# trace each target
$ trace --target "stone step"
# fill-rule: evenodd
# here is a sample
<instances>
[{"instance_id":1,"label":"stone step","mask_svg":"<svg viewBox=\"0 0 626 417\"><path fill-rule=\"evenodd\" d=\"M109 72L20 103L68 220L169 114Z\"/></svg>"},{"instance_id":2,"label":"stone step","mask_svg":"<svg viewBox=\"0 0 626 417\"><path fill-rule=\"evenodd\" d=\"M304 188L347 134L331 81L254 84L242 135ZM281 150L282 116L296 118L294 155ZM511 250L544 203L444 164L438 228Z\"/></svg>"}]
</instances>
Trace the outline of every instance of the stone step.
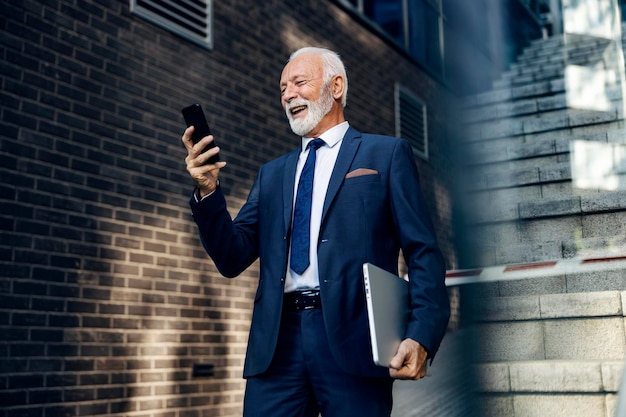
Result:
<instances>
[{"instance_id":1,"label":"stone step","mask_svg":"<svg viewBox=\"0 0 626 417\"><path fill-rule=\"evenodd\" d=\"M480 399L482 407L480 413L481 417L559 417L613 417L615 410L615 395L601 393L593 395L584 393L578 394L563 393L551 394L540 395L526 394L503 396L499 394L484 396Z\"/></svg>"},{"instance_id":2,"label":"stone step","mask_svg":"<svg viewBox=\"0 0 626 417\"><path fill-rule=\"evenodd\" d=\"M586 45L603 44L607 42L606 38L601 38L594 36L579 34L571 34L567 33L553 36L546 39L538 39L531 41L530 45L520 54L521 58L536 56L547 55L551 56L558 53L572 49L576 50Z\"/></svg>"},{"instance_id":3,"label":"stone step","mask_svg":"<svg viewBox=\"0 0 626 417\"><path fill-rule=\"evenodd\" d=\"M486 417L496 416L525 417L611 417L615 415L616 397L622 378L624 367L623 360L612 361L608 360L587 361L574 360L570 361L542 361L502 362L477 365L481 411L480 415Z\"/></svg>"},{"instance_id":4,"label":"stone step","mask_svg":"<svg viewBox=\"0 0 626 417\"><path fill-rule=\"evenodd\" d=\"M496 119L505 119L523 116L531 114L535 114L541 111L546 111L566 109L567 105L565 91L549 96L541 97L537 98L533 97L521 99L513 101L504 101L489 103L480 106L476 104L466 107L464 116L467 123L471 123L488 121Z\"/></svg>"},{"instance_id":5,"label":"stone step","mask_svg":"<svg viewBox=\"0 0 626 417\"><path fill-rule=\"evenodd\" d=\"M481 93L468 97L463 102L463 106L468 107L481 106L490 104L494 104L502 102L510 102L516 100L527 98L533 98L547 96L552 96L565 91L565 85L562 79L556 79L548 81L531 82L525 85L501 88Z\"/></svg>"},{"instance_id":6,"label":"stone step","mask_svg":"<svg viewBox=\"0 0 626 417\"><path fill-rule=\"evenodd\" d=\"M480 392L523 393L616 393L619 389L624 369L624 360L595 360L591 361L575 360L567 361L535 361L501 362L477 365Z\"/></svg>"},{"instance_id":7,"label":"stone step","mask_svg":"<svg viewBox=\"0 0 626 417\"><path fill-rule=\"evenodd\" d=\"M494 81L492 84L493 89L501 89L514 87L532 83L555 80L564 77L566 64L562 62L557 63L549 63L541 64L539 68L530 66L523 68L519 68L514 71L505 72L499 79Z\"/></svg>"},{"instance_id":8,"label":"stone step","mask_svg":"<svg viewBox=\"0 0 626 417\"><path fill-rule=\"evenodd\" d=\"M551 259L569 259L575 257L597 257L616 256L626 253L626 238L612 230L604 231L605 235L588 238L579 237L585 228L562 232L567 237L559 236L551 236L545 240L531 240L527 238L520 242L500 244L496 242L508 240L513 233L506 233L507 227L514 229L515 225L511 223L493 225L497 230L491 229L483 225L474 229L468 227L468 233L473 234L470 242L475 255L471 258L474 263L470 266L509 264L532 262L539 262ZM533 228L543 234L549 234L549 230L556 230L561 223L550 220L543 223L524 224L523 227ZM608 215L618 220L624 216L613 213ZM577 220L565 218L565 222L574 222ZM615 230L622 230L624 226L618 225ZM604 228L608 222L599 221ZM546 231L542 231L541 226L545 226Z\"/></svg>"},{"instance_id":9,"label":"stone step","mask_svg":"<svg viewBox=\"0 0 626 417\"><path fill-rule=\"evenodd\" d=\"M606 48L610 46L615 40L585 35L579 35L567 34L565 35L560 35L545 39L536 40L519 55L516 62L517 66L522 66L527 63L533 65L541 64L547 61L551 62L565 60L579 64L591 59L599 59Z\"/></svg>"},{"instance_id":10,"label":"stone step","mask_svg":"<svg viewBox=\"0 0 626 417\"><path fill-rule=\"evenodd\" d=\"M626 352L626 337L622 301L626 296L623 291L603 291L583 293L560 293L537 295L527 295L512 297L494 297L483 299L476 314L479 345L478 352L478 362L565 360L623 360Z\"/></svg>"},{"instance_id":11,"label":"stone step","mask_svg":"<svg viewBox=\"0 0 626 417\"><path fill-rule=\"evenodd\" d=\"M564 110L568 108L568 96L565 88L561 91L553 91L551 95L546 96L521 98L516 100L487 102L480 104L470 101L465 103L464 116L466 123L472 123L490 121L500 119L507 119L545 112L560 110ZM610 111L616 111L621 110L622 104L622 89L620 85L614 85L606 88L604 92L605 96L610 100L612 106Z\"/></svg>"},{"instance_id":12,"label":"stone step","mask_svg":"<svg viewBox=\"0 0 626 417\"><path fill-rule=\"evenodd\" d=\"M511 162L507 161L480 166L478 169L468 170L468 192L481 191L515 187L519 187L563 181L571 181L572 177L569 159L569 154L555 155L557 154L540 158L528 159Z\"/></svg>"},{"instance_id":13,"label":"stone step","mask_svg":"<svg viewBox=\"0 0 626 417\"><path fill-rule=\"evenodd\" d=\"M626 195L622 192L618 191L616 192L606 192L595 194L587 194L583 196L573 196L569 198L552 199L548 198L544 198L534 201L523 202L519 204L519 219L536 219L568 215L588 215L599 213L622 211L626 210Z\"/></svg>"},{"instance_id":14,"label":"stone step","mask_svg":"<svg viewBox=\"0 0 626 417\"><path fill-rule=\"evenodd\" d=\"M466 145L464 154L473 156L465 161L465 170L470 172L475 171L482 173L483 166L487 164L506 163L522 160L554 156L568 153L570 149L570 138L548 138L544 140L536 140L527 141L522 137L517 137L506 140L498 139L486 142L474 142ZM598 134L597 139L593 142L606 142L606 134Z\"/></svg>"},{"instance_id":15,"label":"stone step","mask_svg":"<svg viewBox=\"0 0 626 417\"><path fill-rule=\"evenodd\" d=\"M496 223L511 221L527 221L558 218L568 216L589 216L589 222L596 223L593 219L593 215L626 211L626 194L621 191L605 191L581 190L571 191L571 195L562 190L560 195L543 194L544 186L536 186L532 187L524 187L497 189L486 192L471 194L466 202L466 224L474 225ZM606 216L601 221L611 221ZM554 189L554 187L546 187L546 189ZM587 238L594 234L586 234ZM598 223L595 227L601 227ZM621 228L614 232L620 232Z\"/></svg>"},{"instance_id":16,"label":"stone step","mask_svg":"<svg viewBox=\"0 0 626 417\"><path fill-rule=\"evenodd\" d=\"M610 155L624 148L623 142L617 145L607 144L607 132L599 128L586 135L575 136L576 143L569 138L557 138L524 142L524 138L513 138L509 140L496 140L491 144L483 142L476 142L466 145L464 149L465 160L463 170L467 190L471 192L490 190L502 188L530 186L536 184L556 183L573 180L570 148L575 144L583 160L591 158L586 149L595 141L600 151L609 153L600 173L587 169L581 169L578 179L583 179L586 171L594 178L601 174L613 181L613 188L600 181L600 177L593 181L594 187L602 187L606 189L621 189L626 182L623 177L626 173L626 164L620 159L612 159ZM589 184L584 188L590 188Z\"/></svg>"},{"instance_id":17,"label":"stone step","mask_svg":"<svg viewBox=\"0 0 626 417\"><path fill-rule=\"evenodd\" d=\"M611 68L612 61L607 57L603 57L600 53L588 53L582 52L581 57L565 58L562 56L554 56L533 62L527 61L519 61L511 66L510 70L503 73L498 80L495 80L491 86L495 89L509 88L526 84L553 80L565 77L567 73L567 68L571 66L583 67L606 71L606 86L615 84L620 81L620 72L618 68ZM606 69L608 65L610 69Z\"/></svg>"},{"instance_id":18,"label":"stone step","mask_svg":"<svg viewBox=\"0 0 626 417\"><path fill-rule=\"evenodd\" d=\"M506 139L517 136L538 134L545 132L553 132L563 130L585 128L581 131L597 133L609 130L615 130L617 126L610 124L616 122L621 118L623 110L615 108L609 111L600 111L576 109L565 109L541 112L536 114L513 118L497 119L490 121L471 124L469 123L466 130L468 133L465 139L469 143L478 141L498 139Z\"/></svg>"},{"instance_id":19,"label":"stone step","mask_svg":"<svg viewBox=\"0 0 626 417\"><path fill-rule=\"evenodd\" d=\"M511 65L509 70L503 73L500 79L493 83L494 91L482 93L469 99L471 104L482 104L509 101L522 97L543 96L553 94L563 90L564 86L563 79L566 67L571 65L580 66L596 66L603 69L615 60L606 55L608 49L617 45L610 40L593 37L565 35L535 42L520 55L515 63ZM619 81L620 68L615 70L612 79Z\"/></svg>"},{"instance_id":20,"label":"stone step","mask_svg":"<svg viewBox=\"0 0 626 417\"><path fill-rule=\"evenodd\" d=\"M567 43L559 48L547 47L544 45L535 51L530 51L530 53L522 53L511 67L510 72L514 74L523 74L541 66L552 65L568 65L568 64L585 66L603 62L606 58L607 49L617 47L616 43L608 39L600 39L595 41L578 43Z\"/></svg>"},{"instance_id":21,"label":"stone step","mask_svg":"<svg viewBox=\"0 0 626 417\"><path fill-rule=\"evenodd\" d=\"M464 107L471 107L504 102L509 102L520 99L549 96L564 92L565 85L563 79L557 79L549 81L533 82L525 85L493 90L485 92L466 98L463 102Z\"/></svg>"},{"instance_id":22,"label":"stone step","mask_svg":"<svg viewBox=\"0 0 626 417\"><path fill-rule=\"evenodd\" d=\"M480 417L486 417L576 417L613 417L615 412L615 395L600 393L592 395L585 393L576 394L566 393L549 393L545 394L521 394L505 396L500 394L484 395L480 397L481 405Z\"/></svg>"},{"instance_id":23,"label":"stone step","mask_svg":"<svg viewBox=\"0 0 626 417\"><path fill-rule=\"evenodd\" d=\"M464 155L472 156L463 160L467 170L475 166L479 171L482 169L481 165L502 162L544 157L569 153L572 139L590 142L611 143L626 143L626 131L622 128L616 128L620 123L602 125L611 129L586 129L580 133L567 130L555 132L539 133L535 135L528 135L482 141L475 141L464 145Z\"/></svg>"},{"instance_id":24,"label":"stone step","mask_svg":"<svg viewBox=\"0 0 626 417\"><path fill-rule=\"evenodd\" d=\"M559 319L576 319L598 317L623 317L626 310L626 287L622 287L625 291L621 290L581 292L565 292L512 296L490 297L488 303L482 303L477 312L477 321L486 322L537 321ZM524 283L518 281L518 285Z\"/></svg>"}]
</instances>

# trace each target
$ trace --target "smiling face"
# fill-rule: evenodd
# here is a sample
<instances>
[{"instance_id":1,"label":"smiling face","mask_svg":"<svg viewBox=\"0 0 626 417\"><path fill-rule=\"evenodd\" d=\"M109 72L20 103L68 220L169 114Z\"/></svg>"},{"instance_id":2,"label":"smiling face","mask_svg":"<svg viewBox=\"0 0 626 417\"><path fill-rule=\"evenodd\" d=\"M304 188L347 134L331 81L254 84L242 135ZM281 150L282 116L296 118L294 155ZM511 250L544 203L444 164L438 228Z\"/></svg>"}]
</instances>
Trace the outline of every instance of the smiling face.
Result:
<instances>
[{"instance_id":1,"label":"smiling face","mask_svg":"<svg viewBox=\"0 0 626 417\"><path fill-rule=\"evenodd\" d=\"M333 77L328 83L324 83L324 74L322 60L319 55L310 53L297 56L286 65L282 73L280 82L281 94L281 103L286 112L291 128L297 135L309 137L317 137L327 130L344 121L342 107L334 93L342 84L342 79L338 76Z\"/></svg>"}]
</instances>

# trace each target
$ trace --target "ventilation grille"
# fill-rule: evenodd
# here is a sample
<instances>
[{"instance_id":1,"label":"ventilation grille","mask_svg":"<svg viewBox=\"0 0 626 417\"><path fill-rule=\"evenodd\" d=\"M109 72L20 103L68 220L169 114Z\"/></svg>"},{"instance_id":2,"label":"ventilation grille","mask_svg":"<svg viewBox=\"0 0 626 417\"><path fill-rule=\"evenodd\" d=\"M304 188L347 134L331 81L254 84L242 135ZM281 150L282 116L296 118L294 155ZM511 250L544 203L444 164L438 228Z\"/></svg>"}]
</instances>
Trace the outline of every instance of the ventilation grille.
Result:
<instances>
[{"instance_id":1,"label":"ventilation grille","mask_svg":"<svg viewBox=\"0 0 626 417\"><path fill-rule=\"evenodd\" d=\"M419 157L426 160L428 159L427 115L426 106L423 101L418 98L399 85L396 85L396 126L397 136L401 137L409 141L413 149L414 154Z\"/></svg>"},{"instance_id":2,"label":"ventilation grille","mask_svg":"<svg viewBox=\"0 0 626 417\"><path fill-rule=\"evenodd\" d=\"M203 46L212 48L211 11L212 0L131 0L131 11L160 26Z\"/></svg>"}]
</instances>

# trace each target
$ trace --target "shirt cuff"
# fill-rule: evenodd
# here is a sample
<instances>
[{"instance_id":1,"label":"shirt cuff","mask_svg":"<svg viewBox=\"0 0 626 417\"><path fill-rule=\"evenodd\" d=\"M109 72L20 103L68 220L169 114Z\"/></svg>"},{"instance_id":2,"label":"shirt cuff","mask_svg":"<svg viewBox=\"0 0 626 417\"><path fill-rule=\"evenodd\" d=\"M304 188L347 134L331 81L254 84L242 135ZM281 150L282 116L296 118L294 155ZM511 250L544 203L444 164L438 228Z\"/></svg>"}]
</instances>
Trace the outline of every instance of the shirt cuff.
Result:
<instances>
[{"instance_id":1,"label":"shirt cuff","mask_svg":"<svg viewBox=\"0 0 626 417\"><path fill-rule=\"evenodd\" d=\"M199 193L199 189L197 186L193 193L194 198L197 203L209 197L214 194L217 189L220 185L219 179L218 181L217 179L216 186L217 186L215 190L214 190L210 193L202 197L200 197Z\"/></svg>"}]
</instances>

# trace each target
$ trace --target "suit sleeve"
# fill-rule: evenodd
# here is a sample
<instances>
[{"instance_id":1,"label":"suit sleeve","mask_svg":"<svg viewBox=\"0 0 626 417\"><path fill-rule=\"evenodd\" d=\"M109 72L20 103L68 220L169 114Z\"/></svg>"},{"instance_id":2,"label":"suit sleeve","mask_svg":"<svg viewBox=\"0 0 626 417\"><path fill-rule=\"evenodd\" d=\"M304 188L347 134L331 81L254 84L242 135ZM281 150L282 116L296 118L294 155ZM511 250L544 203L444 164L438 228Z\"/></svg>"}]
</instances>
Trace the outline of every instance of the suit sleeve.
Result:
<instances>
[{"instance_id":1,"label":"suit sleeve","mask_svg":"<svg viewBox=\"0 0 626 417\"><path fill-rule=\"evenodd\" d=\"M255 261L259 255L258 240L258 208L259 182L257 178L244 205L234 221L228 212L225 198L222 190L219 186L213 194L199 201L192 196L190 203L193 217L198 227L201 240L206 251L212 259L220 273L224 276L229 278L236 277Z\"/></svg>"},{"instance_id":2,"label":"suit sleeve","mask_svg":"<svg viewBox=\"0 0 626 417\"><path fill-rule=\"evenodd\" d=\"M395 147L392 158L389 189L395 227L399 236L401 248L408 268L409 282L410 313L405 337L418 341L428 351L430 359L434 357L445 334L450 314L449 300L445 283L445 261L439 248L424 196L421 192L418 173L410 146L406 141L400 140Z\"/></svg>"}]
</instances>

